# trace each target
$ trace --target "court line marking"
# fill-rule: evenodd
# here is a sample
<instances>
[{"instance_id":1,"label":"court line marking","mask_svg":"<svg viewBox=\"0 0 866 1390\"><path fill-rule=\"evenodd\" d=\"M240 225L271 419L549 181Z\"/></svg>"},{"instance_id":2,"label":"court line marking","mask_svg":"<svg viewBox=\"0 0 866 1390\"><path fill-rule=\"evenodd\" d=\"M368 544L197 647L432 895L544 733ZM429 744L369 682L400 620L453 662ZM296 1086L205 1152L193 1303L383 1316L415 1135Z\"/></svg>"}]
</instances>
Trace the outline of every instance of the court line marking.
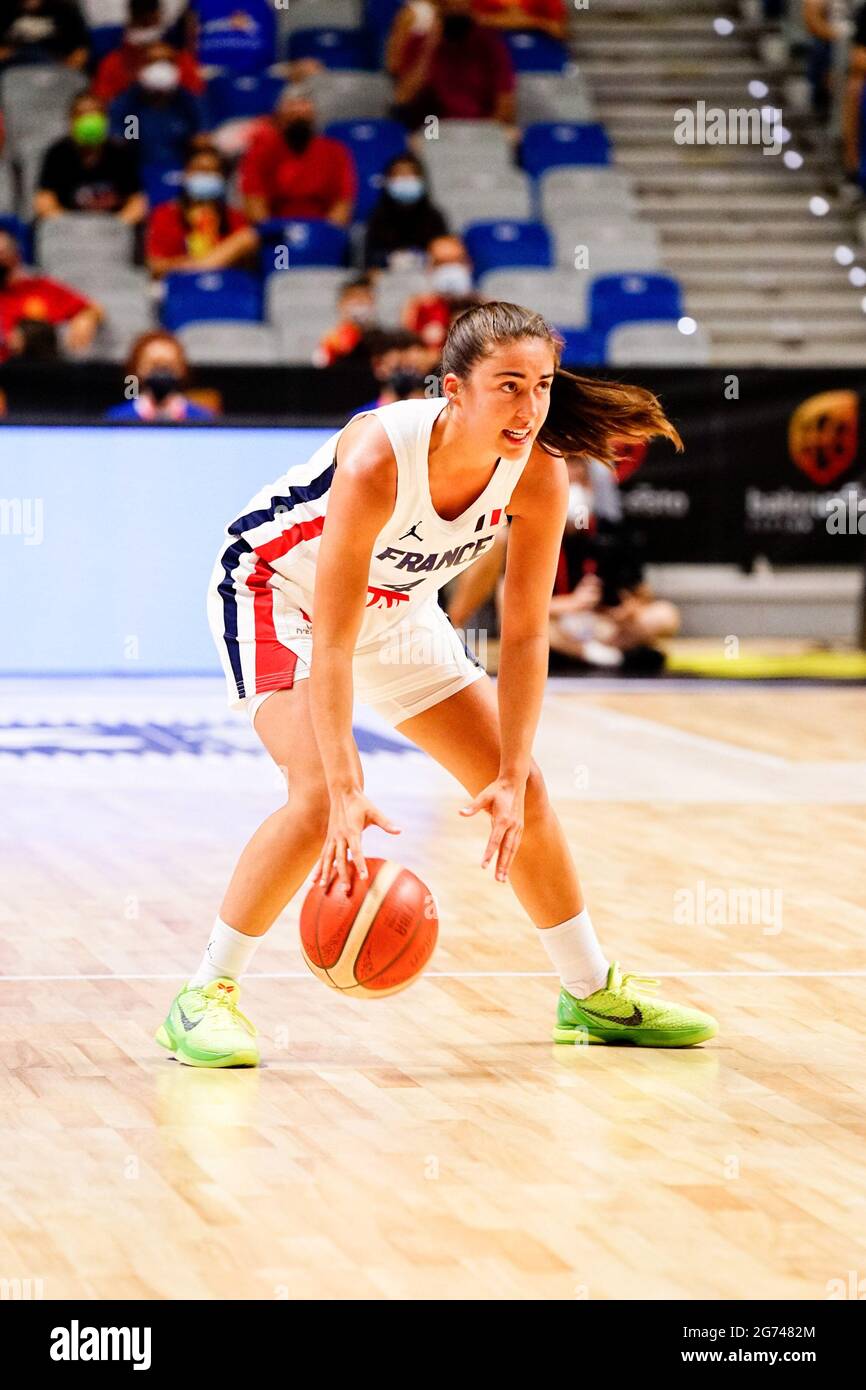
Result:
<instances>
[{"instance_id":1,"label":"court line marking","mask_svg":"<svg viewBox=\"0 0 866 1390\"><path fill-rule=\"evenodd\" d=\"M800 978L804 979L837 978L849 979L866 978L866 970L836 971L736 970L726 971L662 971L651 971L649 978ZM117 982L162 980L171 981L184 979L180 973L154 974L23 975L7 976L0 974L0 984L27 982L79 982L108 981ZM424 978L462 979L559 978L554 971L425 971ZM286 980L297 979L312 982L317 978L309 971L244 973L243 980ZM643 972L626 972L638 975Z\"/></svg>"}]
</instances>

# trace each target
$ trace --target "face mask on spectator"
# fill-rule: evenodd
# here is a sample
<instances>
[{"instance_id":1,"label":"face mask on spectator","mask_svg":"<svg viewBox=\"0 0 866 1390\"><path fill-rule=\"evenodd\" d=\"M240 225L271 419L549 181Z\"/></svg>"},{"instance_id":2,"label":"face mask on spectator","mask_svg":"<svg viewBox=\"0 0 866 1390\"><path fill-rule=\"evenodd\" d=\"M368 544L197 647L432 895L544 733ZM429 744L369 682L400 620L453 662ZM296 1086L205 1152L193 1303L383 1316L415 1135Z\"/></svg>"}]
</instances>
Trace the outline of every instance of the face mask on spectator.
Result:
<instances>
[{"instance_id":1,"label":"face mask on spectator","mask_svg":"<svg viewBox=\"0 0 866 1390\"><path fill-rule=\"evenodd\" d=\"M217 201L223 198L226 186L224 178L218 173L209 171L192 171L184 177L184 187L188 196L195 201Z\"/></svg>"},{"instance_id":2,"label":"face mask on spectator","mask_svg":"<svg viewBox=\"0 0 866 1390\"><path fill-rule=\"evenodd\" d=\"M182 380L178 375L167 369L155 369L142 379L142 386L153 398L159 404L163 403L168 396L182 389Z\"/></svg>"},{"instance_id":3,"label":"face mask on spectator","mask_svg":"<svg viewBox=\"0 0 866 1390\"><path fill-rule=\"evenodd\" d=\"M470 294L472 286L472 280L469 268L460 262L453 262L439 265L433 268L431 274L431 281L434 289L439 293L448 297L458 298Z\"/></svg>"},{"instance_id":4,"label":"face mask on spectator","mask_svg":"<svg viewBox=\"0 0 866 1390\"><path fill-rule=\"evenodd\" d=\"M166 60L156 60L142 68L139 75L139 81L144 88L149 91L163 93L174 91L177 87L179 82L179 70L176 64Z\"/></svg>"},{"instance_id":5,"label":"face mask on spectator","mask_svg":"<svg viewBox=\"0 0 866 1390\"><path fill-rule=\"evenodd\" d=\"M423 196L425 189L424 181L419 177L405 175L407 176L397 176L386 181L386 189L390 196L400 203L409 204L417 202Z\"/></svg>"},{"instance_id":6,"label":"face mask on spectator","mask_svg":"<svg viewBox=\"0 0 866 1390\"><path fill-rule=\"evenodd\" d=\"M454 14L446 16L443 21L443 32L445 39L451 42L464 41L473 26L473 18L469 15Z\"/></svg>"},{"instance_id":7,"label":"face mask on spectator","mask_svg":"<svg viewBox=\"0 0 866 1390\"><path fill-rule=\"evenodd\" d=\"M289 121L284 128L284 138L290 149L297 153L302 153L307 147L313 135L313 125L311 121L305 118L297 118Z\"/></svg>"},{"instance_id":8,"label":"face mask on spectator","mask_svg":"<svg viewBox=\"0 0 866 1390\"><path fill-rule=\"evenodd\" d=\"M160 26L152 26L148 27L131 27L125 31L125 41L132 46L140 47L157 42L160 38L163 32Z\"/></svg>"},{"instance_id":9,"label":"face mask on spectator","mask_svg":"<svg viewBox=\"0 0 866 1390\"><path fill-rule=\"evenodd\" d=\"M71 128L72 135L75 142L82 146L93 147L104 143L108 135L109 125L108 119L104 112L96 111L89 111L81 114L73 120Z\"/></svg>"},{"instance_id":10,"label":"face mask on spectator","mask_svg":"<svg viewBox=\"0 0 866 1390\"><path fill-rule=\"evenodd\" d=\"M359 326L365 326L371 323L374 319L375 310L373 306L369 304L361 302L347 304L343 310L345 317Z\"/></svg>"}]
</instances>

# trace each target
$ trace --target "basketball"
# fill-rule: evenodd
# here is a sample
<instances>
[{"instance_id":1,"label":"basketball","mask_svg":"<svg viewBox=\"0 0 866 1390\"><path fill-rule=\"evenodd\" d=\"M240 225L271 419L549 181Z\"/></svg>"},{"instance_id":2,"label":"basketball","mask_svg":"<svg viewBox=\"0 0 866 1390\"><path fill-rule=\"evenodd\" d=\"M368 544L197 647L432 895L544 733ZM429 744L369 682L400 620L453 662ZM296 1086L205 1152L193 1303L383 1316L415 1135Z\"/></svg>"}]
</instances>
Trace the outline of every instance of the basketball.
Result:
<instances>
[{"instance_id":1,"label":"basketball","mask_svg":"<svg viewBox=\"0 0 866 1390\"><path fill-rule=\"evenodd\" d=\"M318 882L309 890L303 904L300 920L301 947L310 970L327 985L345 994L371 998L397 993L417 979L432 957L438 937L438 914L432 893L413 872L390 860L367 858L368 879L362 880L353 866L349 892L343 883L333 882L327 895Z\"/></svg>"}]
</instances>

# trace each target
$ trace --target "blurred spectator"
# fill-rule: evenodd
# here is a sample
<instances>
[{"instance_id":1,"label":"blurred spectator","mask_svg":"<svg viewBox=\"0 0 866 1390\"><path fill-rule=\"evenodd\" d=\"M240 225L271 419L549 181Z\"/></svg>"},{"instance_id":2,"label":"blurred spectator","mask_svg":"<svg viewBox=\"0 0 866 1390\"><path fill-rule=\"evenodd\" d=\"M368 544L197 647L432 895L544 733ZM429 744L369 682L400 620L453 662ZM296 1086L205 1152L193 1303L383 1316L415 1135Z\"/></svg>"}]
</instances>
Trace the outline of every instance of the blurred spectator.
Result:
<instances>
[{"instance_id":1,"label":"blurred spectator","mask_svg":"<svg viewBox=\"0 0 866 1390\"><path fill-rule=\"evenodd\" d=\"M472 12L481 24L499 28L542 32L555 39L562 41L566 34L566 10L564 0L472 0Z\"/></svg>"},{"instance_id":2,"label":"blurred spectator","mask_svg":"<svg viewBox=\"0 0 866 1390\"><path fill-rule=\"evenodd\" d=\"M812 92L812 103L815 114L823 118L828 114L830 103L830 89L833 61L832 50L836 32L832 19L832 0L803 0L803 17L805 25L812 37L807 63L807 70Z\"/></svg>"},{"instance_id":3,"label":"blurred spectator","mask_svg":"<svg viewBox=\"0 0 866 1390\"><path fill-rule=\"evenodd\" d=\"M30 274L22 266L18 244L8 232L0 232L0 362L12 355L19 355L26 347L26 335L21 329L22 320L58 326L62 325L62 342L70 355L84 354L91 345L104 315L101 307L64 284L43 276Z\"/></svg>"},{"instance_id":4,"label":"blurred spectator","mask_svg":"<svg viewBox=\"0 0 866 1390\"><path fill-rule=\"evenodd\" d=\"M314 354L314 363L318 366L330 366L336 361L348 358L368 356L368 332L375 327L376 315L375 296L371 280L364 275L354 277L343 284L338 295L338 323L322 340Z\"/></svg>"},{"instance_id":5,"label":"blurred spectator","mask_svg":"<svg viewBox=\"0 0 866 1390\"><path fill-rule=\"evenodd\" d=\"M406 7L396 17L386 52L386 66L395 80L393 115L413 130L431 113L443 118L494 119L511 124L514 120L515 72L505 40L473 19L471 0L440 0L438 8L422 0Z\"/></svg>"},{"instance_id":6,"label":"blurred spectator","mask_svg":"<svg viewBox=\"0 0 866 1390\"><path fill-rule=\"evenodd\" d=\"M438 349L443 345L449 328L454 319L466 309L483 301L473 290L471 261L462 240L456 236L443 236L435 239L428 248L428 271L431 290L409 299L403 309L402 320L404 327L416 334L427 346Z\"/></svg>"},{"instance_id":7,"label":"blurred spectator","mask_svg":"<svg viewBox=\"0 0 866 1390\"><path fill-rule=\"evenodd\" d=\"M146 46L136 82L112 102L110 110L112 133L121 138L129 138L130 130L138 133L130 138L137 139L140 164L169 169L183 167L189 142L202 125L202 117L198 99L181 86L177 51L160 41Z\"/></svg>"},{"instance_id":8,"label":"blurred spectator","mask_svg":"<svg viewBox=\"0 0 866 1390\"><path fill-rule=\"evenodd\" d=\"M89 40L86 25L75 0L7 0L0 8L0 64L43 64L59 62L73 68L83 68L88 60Z\"/></svg>"},{"instance_id":9,"label":"blurred spectator","mask_svg":"<svg viewBox=\"0 0 866 1390\"><path fill-rule=\"evenodd\" d=\"M315 132L315 105L300 87L289 86L280 95L272 118L259 123L241 162L239 174L247 214L254 223L271 218L322 218L338 225L347 225L350 221L357 190L357 178L352 154L343 143Z\"/></svg>"},{"instance_id":10,"label":"blurred spectator","mask_svg":"<svg viewBox=\"0 0 866 1390\"><path fill-rule=\"evenodd\" d=\"M866 4L860 4L854 16L854 30L851 36L848 72L843 102L842 121L843 158L846 178L861 187L861 116L866 75Z\"/></svg>"},{"instance_id":11,"label":"blurred spectator","mask_svg":"<svg viewBox=\"0 0 866 1390\"><path fill-rule=\"evenodd\" d=\"M423 253L433 238L449 234L446 219L430 199L424 167L414 153L396 155L383 170L383 191L367 222L364 257L366 267L378 267L401 262L400 252Z\"/></svg>"},{"instance_id":12,"label":"blurred spectator","mask_svg":"<svg viewBox=\"0 0 866 1390\"><path fill-rule=\"evenodd\" d=\"M89 93L80 93L70 107L70 134L50 146L45 155L34 201L35 214L40 217L50 217L68 211L114 214L122 221L134 225L142 220L147 210L146 200L140 188L135 149L130 142L109 138L109 121L103 103Z\"/></svg>"},{"instance_id":13,"label":"blurred spectator","mask_svg":"<svg viewBox=\"0 0 866 1390\"><path fill-rule=\"evenodd\" d=\"M132 398L106 411L107 420L162 424L213 419L213 412L192 402L185 393L189 383L189 366L181 344L173 335L164 330L152 330L141 335L132 346L125 370L129 389L135 393Z\"/></svg>"},{"instance_id":14,"label":"blurred spectator","mask_svg":"<svg viewBox=\"0 0 866 1390\"><path fill-rule=\"evenodd\" d=\"M258 247L258 235L241 212L226 203L227 186L222 157L216 148L204 146L193 151L185 164L182 195L179 199L159 205L151 214L147 230L146 258L149 269L156 278L174 271L225 269L248 260Z\"/></svg>"},{"instance_id":15,"label":"blurred spectator","mask_svg":"<svg viewBox=\"0 0 866 1390\"><path fill-rule=\"evenodd\" d=\"M103 58L98 67L92 85L92 91L108 105L137 81L141 70L149 60L148 53L152 46L159 41L167 42L164 22L159 0L130 0L128 19L121 45ZM188 50L175 48L169 44L172 49L171 60L177 65L178 85L196 96L204 92L204 84L193 56Z\"/></svg>"},{"instance_id":16,"label":"blurred spectator","mask_svg":"<svg viewBox=\"0 0 866 1390\"><path fill-rule=\"evenodd\" d=\"M377 397L358 409L370 410L397 400L426 397L431 380L429 373L431 369L430 353L416 336L403 329L368 334L368 345L371 369L379 385Z\"/></svg>"}]
</instances>

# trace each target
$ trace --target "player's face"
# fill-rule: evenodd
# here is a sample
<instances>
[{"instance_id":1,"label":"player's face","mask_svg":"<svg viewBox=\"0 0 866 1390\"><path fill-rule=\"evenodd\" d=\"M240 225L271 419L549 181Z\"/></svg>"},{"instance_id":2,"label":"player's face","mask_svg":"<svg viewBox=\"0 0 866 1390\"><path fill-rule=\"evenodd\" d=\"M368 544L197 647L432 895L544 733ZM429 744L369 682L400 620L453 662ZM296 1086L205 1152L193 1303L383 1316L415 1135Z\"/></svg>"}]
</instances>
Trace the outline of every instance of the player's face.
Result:
<instances>
[{"instance_id":1,"label":"player's face","mask_svg":"<svg viewBox=\"0 0 866 1390\"><path fill-rule=\"evenodd\" d=\"M554 350L544 339L521 339L497 347L492 354L475 364L467 381L461 384L468 416L472 422L472 432L480 437L495 437L496 452L507 457L519 455L534 441L547 416L550 403L550 393L555 367Z\"/></svg>"}]
</instances>

